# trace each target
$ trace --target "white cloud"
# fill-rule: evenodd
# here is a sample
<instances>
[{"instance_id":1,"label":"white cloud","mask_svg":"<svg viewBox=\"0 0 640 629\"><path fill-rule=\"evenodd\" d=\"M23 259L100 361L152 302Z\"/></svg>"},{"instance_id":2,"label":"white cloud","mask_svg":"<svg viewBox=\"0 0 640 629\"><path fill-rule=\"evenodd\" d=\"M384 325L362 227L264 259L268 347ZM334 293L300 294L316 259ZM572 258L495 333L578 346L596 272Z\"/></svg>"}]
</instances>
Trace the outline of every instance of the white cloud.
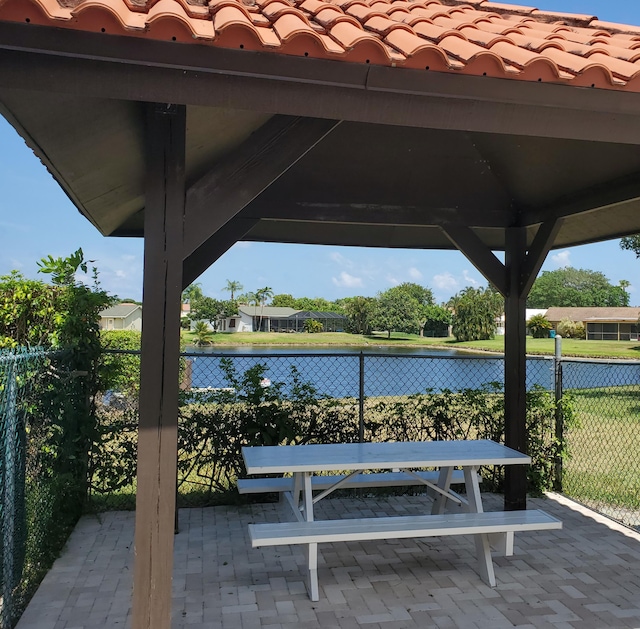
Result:
<instances>
[{"instance_id":1,"label":"white cloud","mask_svg":"<svg viewBox=\"0 0 640 629\"><path fill-rule=\"evenodd\" d=\"M401 282L397 277L390 275L387 274L385 277L386 281L393 286L398 286Z\"/></svg>"},{"instance_id":2,"label":"white cloud","mask_svg":"<svg viewBox=\"0 0 640 629\"><path fill-rule=\"evenodd\" d=\"M332 281L336 286L349 288L362 287L363 283L361 278L353 276L343 271L338 278L332 276Z\"/></svg>"},{"instance_id":3,"label":"white cloud","mask_svg":"<svg viewBox=\"0 0 640 629\"><path fill-rule=\"evenodd\" d=\"M478 281L469 274L468 270L463 270L463 278L466 284L472 286L476 287L480 285L481 282Z\"/></svg>"},{"instance_id":4,"label":"white cloud","mask_svg":"<svg viewBox=\"0 0 640 629\"><path fill-rule=\"evenodd\" d=\"M421 272L416 268L411 266L408 270L408 274L411 279L417 281L421 280L423 276Z\"/></svg>"},{"instance_id":5,"label":"white cloud","mask_svg":"<svg viewBox=\"0 0 640 629\"><path fill-rule=\"evenodd\" d=\"M253 243L249 241L237 241L233 246L233 248L246 249L250 248L251 247Z\"/></svg>"},{"instance_id":6,"label":"white cloud","mask_svg":"<svg viewBox=\"0 0 640 629\"><path fill-rule=\"evenodd\" d=\"M566 250L557 253L551 256L552 261L560 267L570 266L570 250Z\"/></svg>"},{"instance_id":7,"label":"white cloud","mask_svg":"<svg viewBox=\"0 0 640 629\"><path fill-rule=\"evenodd\" d=\"M449 272L444 273L433 276L432 280L436 288L443 291L446 290L452 292L456 290L459 284L455 277Z\"/></svg>"}]
</instances>

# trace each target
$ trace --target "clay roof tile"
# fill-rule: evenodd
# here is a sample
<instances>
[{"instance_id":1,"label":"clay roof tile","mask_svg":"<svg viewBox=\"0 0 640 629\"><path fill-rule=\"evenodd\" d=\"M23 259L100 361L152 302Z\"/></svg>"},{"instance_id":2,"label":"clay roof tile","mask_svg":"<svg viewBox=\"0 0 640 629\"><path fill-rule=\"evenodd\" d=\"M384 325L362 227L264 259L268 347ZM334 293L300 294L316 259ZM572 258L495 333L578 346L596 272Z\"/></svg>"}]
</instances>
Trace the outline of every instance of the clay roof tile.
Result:
<instances>
[{"instance_id":1,"label":"clay roof tile","mask_svg":"<svg viewBox=\"0 0 640 629\"><path fill-rule=\"evenodd\" d=\"M640 92L640 27L601 21L590 15L544 11L533 7L481 0L0 0L0 20L44 25L116 35L198 43L218 47L251 50L373 64L511 78L527 81L559 82L571 85Z\"/></svg>"}]
</instances>

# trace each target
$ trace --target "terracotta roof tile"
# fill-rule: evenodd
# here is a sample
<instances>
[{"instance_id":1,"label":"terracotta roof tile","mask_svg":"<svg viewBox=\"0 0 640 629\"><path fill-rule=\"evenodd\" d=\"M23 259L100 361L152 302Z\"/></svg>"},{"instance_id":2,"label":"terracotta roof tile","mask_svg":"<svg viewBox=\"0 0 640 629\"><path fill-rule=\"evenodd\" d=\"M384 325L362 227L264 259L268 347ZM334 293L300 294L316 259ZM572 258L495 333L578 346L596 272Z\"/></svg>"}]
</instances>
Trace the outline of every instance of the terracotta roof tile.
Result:
<instances>
[{"instance_id":1,"label":"terracotta roof tile","mask_svg":"<svg viewBox=\"0 0 640 629\"><path fill-rule=\"evenodd\" d=\"M535 7L480 0L72 0L0 0L0 20L51 26L125 36L173 41L183 45L197 44L280 54L436 71L482 75L500 78L547 82L640 92L640 27L607 22L590 15L544 11Z\"/></svg>"}]
</instances>

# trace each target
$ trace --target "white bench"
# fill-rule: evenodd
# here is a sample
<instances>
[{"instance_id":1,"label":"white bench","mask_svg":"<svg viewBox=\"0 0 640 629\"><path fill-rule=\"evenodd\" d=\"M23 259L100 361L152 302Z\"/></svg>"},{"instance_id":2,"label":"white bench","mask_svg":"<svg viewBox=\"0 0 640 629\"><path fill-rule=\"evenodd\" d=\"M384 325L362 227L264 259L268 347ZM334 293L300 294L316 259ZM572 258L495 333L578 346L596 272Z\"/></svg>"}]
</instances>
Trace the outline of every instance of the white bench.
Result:
<instances>
[{"instance_id":1,"label":"white bench","mask_svg":"<svg viewBox=\"0 0 640 629\"><path fill-rule=\"evenodd\" d=\"M428 471L409 474L403 472L363 473L352 476L346 480L346 476L338 475L315 475L311 477L312 490L326 490L344 480L339 488L393 487L422 485L426 481L434 484L438 482L439 471ZM262 478L238 479L237 486L240 494L257 493L282 493L292 490L292 477L278 477L276 478ZM451 484L465 484L464 474L462 470L453 470L451 478Z\"/></svg>"},{"instance_id":2,"label":"white bench","mask_svg":"<svg viewBox=\"0 0 640 629\"><path fill-rule=\"evenodd\" d=\"M324 521L269 523L248 525L252 547L299 544L308 544L308 584L311 600L320 600L317 573L317 544L321 543L462 535L474 535L479 565L479 573L483 580L492 587L496 585L490 546L490 536L497 535L505 536L516 532L561 529L563 523L541 510L524 510L518 511L469 513L334 520Z\"/></svg>"}]
</instances>

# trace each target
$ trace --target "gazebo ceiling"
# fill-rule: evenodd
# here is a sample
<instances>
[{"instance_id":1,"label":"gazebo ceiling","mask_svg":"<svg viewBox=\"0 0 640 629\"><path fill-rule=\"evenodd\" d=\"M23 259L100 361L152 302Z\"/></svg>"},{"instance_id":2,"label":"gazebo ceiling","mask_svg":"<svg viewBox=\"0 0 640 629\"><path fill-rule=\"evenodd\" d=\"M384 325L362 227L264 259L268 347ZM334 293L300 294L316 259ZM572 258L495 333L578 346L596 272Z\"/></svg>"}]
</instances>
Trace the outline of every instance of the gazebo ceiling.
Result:
<instances>
[{"instance_id":1,"label":"gazebo ceiling","mask_svg":"<svg viewBox=\"0 0 640 629\"><path fill-rule=\"evenodd\" d=\"M143 101L187 104L186 174L188 186L221 168L240 151L250 152L255 133L277 114L343 121L259 190L248 196L239 212L224 213L221 225L234 216L247 219L242 238L250 240L422 248L455 248L440 226L469 226L492 250L504 249L505 227L526 227L529 244L541 223L559 217L564 219L552 246L564 247L640 232L640 28L601 22L596 17L553 13L484 1L246 0L132 2L128 0L0 0L0 109L34 149L82 213L105 235L143 236L145 170Z\"/></svg>"}]
</instances>

